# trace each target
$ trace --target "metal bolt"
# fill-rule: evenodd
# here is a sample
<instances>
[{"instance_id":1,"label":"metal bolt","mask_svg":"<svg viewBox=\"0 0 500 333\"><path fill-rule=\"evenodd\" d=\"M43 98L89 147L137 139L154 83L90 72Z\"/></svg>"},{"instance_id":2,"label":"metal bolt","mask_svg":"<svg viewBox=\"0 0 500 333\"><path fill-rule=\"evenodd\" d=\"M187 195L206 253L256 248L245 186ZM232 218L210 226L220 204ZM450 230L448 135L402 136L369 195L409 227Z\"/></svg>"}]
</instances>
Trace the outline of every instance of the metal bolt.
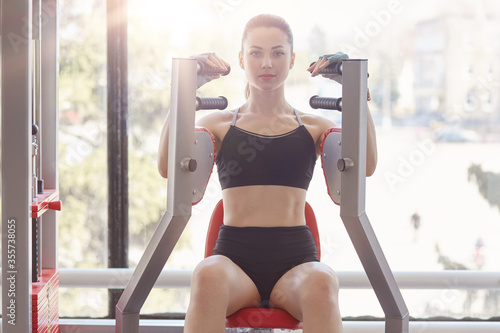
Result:
<instances>
[{"instance_id":1,"label":"metal bolt","mask_svg":"<svg viewBox=\"0 0 500 333\"><path fill-rule=\"evenodd\" d=\"M197 161L194 159L193 159L186 157L181 162L181 168L186 171L193 172L197 169Z\"/></svg>"},{"instance_id":2,"label":"metal bolt","mask_svg":"<svg viewBox=\"0 0 500 333\"><path fill-rule=\"evenodd\" d=\"M349 158L342 158L337 161L337 166L338 170L342 172L354 166L354 162Z\"/></svg>"}]
</instances>

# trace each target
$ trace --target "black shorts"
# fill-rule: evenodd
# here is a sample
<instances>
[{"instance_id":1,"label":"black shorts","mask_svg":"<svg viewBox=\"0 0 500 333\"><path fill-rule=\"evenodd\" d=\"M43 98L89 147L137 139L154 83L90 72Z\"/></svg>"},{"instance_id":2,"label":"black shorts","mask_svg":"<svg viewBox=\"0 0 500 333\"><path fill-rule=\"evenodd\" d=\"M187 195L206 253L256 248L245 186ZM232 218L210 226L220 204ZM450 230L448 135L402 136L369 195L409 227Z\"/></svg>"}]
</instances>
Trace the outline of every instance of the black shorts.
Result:
<instances>
[{"instance_id":1,"label":"black shorts","mask_svg":"<svg viewBox=\"0 0 500 333\"><path fill-rule=\"evenodd\" d=\"M262 307L268 307L271 293L274 286L281 277L292 268L306 262L318 261L315 242L308 226L282 227L237 227L222 225L219 231L219 235L214 250L214 254L226 256L242 269L254 282L260 294Z\"/></svg>"}]
</instances>

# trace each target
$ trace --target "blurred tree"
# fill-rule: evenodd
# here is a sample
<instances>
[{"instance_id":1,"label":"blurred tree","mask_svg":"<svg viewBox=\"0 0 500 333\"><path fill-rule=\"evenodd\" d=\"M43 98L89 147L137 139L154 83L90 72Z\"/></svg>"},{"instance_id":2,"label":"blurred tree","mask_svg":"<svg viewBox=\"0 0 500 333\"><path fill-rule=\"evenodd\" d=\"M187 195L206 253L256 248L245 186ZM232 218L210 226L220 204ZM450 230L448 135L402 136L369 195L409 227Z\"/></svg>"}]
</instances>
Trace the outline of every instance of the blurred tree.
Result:
<instances>
[{"instance_id":1,"label":"blurred tree","mask_svg":"<svg viewBox=\"0 0 500 333\"><path fill-rule=\"evenodd\" d=\"M86 8L80 8L75 0L65 0L61 7L60 26L59 93L61 116L61 131L71 128L71 121L77 117L82 123L89 121L105 121L106 117L105 106L106 108L105 96L106 74L105 70L106 62L105 2L95 1L89 1Z\"/></svg>"},{"instance_id":2,"label":"blurred tree","mask_svg":"<svg viewBox=\"0 0 500 333\"><path fill-rule=\"evenodd\" d=\"M61 120L60 127L61 197L65 204L65 211L61 216L61 238L74 233L75 237L62 241L73 248L63 257L64 267L105 267L106 257L106 242L105 237L107 200L106 179L106 86L105 3L93 0L84 5L75 0L65 0L61 8L60 69L60 90ZM130 225L130 237L133 244L142 248L146 245L165 206L165 186L156 170L156 141L169 103L170 71L166 65L167 53L165 43L155 43L151 41L168 39L168 33L158 30L156 37L141 29L138 21L132 21L129 36L130 69L130 116L129 127L131 143L129 147ZM77 246L81 240L83 246Z\"/></svg>"},{"instance_id":3,"label":"blurred tree","mask_svg":"<svg viewBox=\"0 0 500 333\"><path fill-rule=\"evenodd\" d=\"M487 171L483 170L481 165L475 164L471 164L468 170L468 181L475 181L478 187L479 192L487 201L492 207L497 207L500 211L500 174Z\"/></svg>"},{"instance_id":4,"label":"blurred tree","mask_svg":"<svg viewBox=\"0 0 500 333\"><path fill-rule=\"evenodd\" d=\"M65 268L104 268L107 260L106 247L106 212L107 208L106 171L106 126L101 126L106 123L105 100L105 20L104 14L105 6L102 2L90 1L83 8L74 0L65 0L60 9L60 66L59 81L60 131L59 158L60 196L65 205L59 217L60 267Z\"/></svg>"},{"instance_id":5,"label":"blurred tree","mask_svg":"<svg viewBox=\"0 0 500 333\"><path fill-rule=\"evenodd\" d=\"M107 193L105 168L106 158L105 146L101 146L77 163L71 164L60 164L60 196L65 208L59 214L59 263L61 268L104 268L107 262L106 241L106 230L107 206L106 197ZM60 156L67 156L69 150L67 144L60 144Z\"/></svg>"},{"instance_id":6,"label":"blurred tree","mask_svg":"<svg viewBox=\"0 0 500 333\"><path fill-rule=\"evenodd\" d=\"M93 0L83 2L75 0L63 0L60 9L60 41L59 104L60 108L59 153L60 196L65 205L59 217L59 260L61 268L105 268L107 264L107 225L106 104L106 2ZM158 41L167 39L168 33L159 30L157 40L140 29L134 29L138 22L132 20L129 35L130 70L129 109L129 180L130 252L136 254L129 266L134 267L147 244L165 208L165 185L156 169L156 148L162 122L169 104L170 76L167 64L167 47ZM106 291L63 290L61 301L66 316L107 316ZM187 245L187 241L175 247L180 250Z\"/></svg>"}]
</instances>

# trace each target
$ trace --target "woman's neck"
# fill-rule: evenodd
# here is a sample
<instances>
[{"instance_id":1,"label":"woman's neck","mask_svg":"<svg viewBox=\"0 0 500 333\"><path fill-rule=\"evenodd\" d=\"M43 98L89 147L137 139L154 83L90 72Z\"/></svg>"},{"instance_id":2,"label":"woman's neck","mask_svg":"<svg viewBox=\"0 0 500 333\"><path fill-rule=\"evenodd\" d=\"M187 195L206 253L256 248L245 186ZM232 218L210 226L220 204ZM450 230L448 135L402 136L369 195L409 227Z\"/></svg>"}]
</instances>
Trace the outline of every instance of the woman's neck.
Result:
<instances>
[{"instance_id":1,"label":"woman's neck","mask_svg":"<svg viewBox=\"0 0 500 333\"><path fill-rule=\"evenodd\" d=\"M261 91L254 89L254 91L251 91L250 95L247 101L243 107L247 111L264 115L268 115L283 114L289 113L292 108L285 99L283 91Z\"/></svg>"}]
</instances>

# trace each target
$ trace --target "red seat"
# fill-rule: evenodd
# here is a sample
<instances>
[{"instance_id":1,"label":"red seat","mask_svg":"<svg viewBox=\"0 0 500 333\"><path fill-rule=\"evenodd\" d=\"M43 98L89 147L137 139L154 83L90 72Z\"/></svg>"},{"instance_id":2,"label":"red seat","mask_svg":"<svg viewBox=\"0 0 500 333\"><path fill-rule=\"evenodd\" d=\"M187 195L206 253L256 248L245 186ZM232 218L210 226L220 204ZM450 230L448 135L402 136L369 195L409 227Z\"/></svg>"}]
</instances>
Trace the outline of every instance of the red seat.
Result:
<instances>
[{"instance_id":1,"label":"red seat","mask_svg":"<svg viewBox=\"0 0 500 333\"><path fill-rule=\"evenodd\" d=\"M302 323L285 311L280 309L254 308L244 308L227 317L226 323L226 327L230 328L237 327L263 328L302 329ZM212 255L218 235L219 229L223 222L223 217L224 213L222 199L217 204L212 214L208 229L205 250L205 257ZM306 201L305 212L306 223L310 229L316 244L318 259L320 259L320 244L318 228L315 216L311 206Z\"/></svg>"}]
</instances>

